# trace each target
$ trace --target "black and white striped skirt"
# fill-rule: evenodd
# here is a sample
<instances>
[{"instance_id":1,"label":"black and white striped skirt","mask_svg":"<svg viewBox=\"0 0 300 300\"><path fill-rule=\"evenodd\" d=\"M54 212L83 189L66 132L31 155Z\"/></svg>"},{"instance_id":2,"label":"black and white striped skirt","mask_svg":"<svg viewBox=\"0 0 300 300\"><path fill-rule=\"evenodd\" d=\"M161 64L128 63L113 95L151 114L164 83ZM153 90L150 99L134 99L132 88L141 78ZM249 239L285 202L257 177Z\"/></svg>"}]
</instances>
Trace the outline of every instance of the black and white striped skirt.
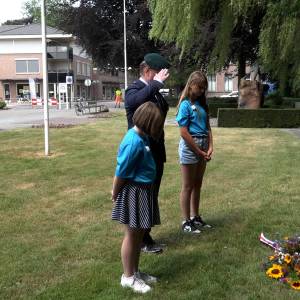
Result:
<instances>
[{"instance_id":1,"label":"black and white striped skirt","mask_svg":"<svg viewBox=\"0 0 300 300\"><path fill-rule=\"evenodd\" d=\"M131 182L129 182L124 185L119 193L114 207L112 211L112 220L116 220L123 224L128 224L131 228L144 229L150 228L156 225L160 224L160 217L157 197L154 196L154 184L146 184Z\"/></svg>"}]
</instances>

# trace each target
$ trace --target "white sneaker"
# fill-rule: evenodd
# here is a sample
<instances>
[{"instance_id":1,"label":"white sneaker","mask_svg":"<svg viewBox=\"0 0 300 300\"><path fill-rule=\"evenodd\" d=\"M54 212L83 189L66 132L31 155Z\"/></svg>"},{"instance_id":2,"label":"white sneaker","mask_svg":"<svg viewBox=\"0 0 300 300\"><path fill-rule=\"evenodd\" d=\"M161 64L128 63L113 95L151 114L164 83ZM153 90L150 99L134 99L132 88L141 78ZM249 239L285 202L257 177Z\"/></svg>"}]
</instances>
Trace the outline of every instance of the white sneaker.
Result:
<instances>
[{"instance_id":1,"label":"white sneaker","mask_svg":"<svg viewBox=\"0 0 300 300\"><path fill-rule=\"evenodd\" d=\"M151 287L146 284L142 279L138 278L134 275L130 277L125 277L124 273L121 278L121 286L124 287L128 287L132 289L136 292L141 293L146 293L150 291L151 289Z\"/></svg>"},{"instance_id":2,"label":"white sneaker","mask_svg":"<svg viewBox=\"0 0 300 300\"><path fill-rule=\"evenodd\" d=\"M146 273L139 271L135 273L136 278L142 279L146 284L156 283L158 281L157 278Z\"/></svg>"}]
</instances>

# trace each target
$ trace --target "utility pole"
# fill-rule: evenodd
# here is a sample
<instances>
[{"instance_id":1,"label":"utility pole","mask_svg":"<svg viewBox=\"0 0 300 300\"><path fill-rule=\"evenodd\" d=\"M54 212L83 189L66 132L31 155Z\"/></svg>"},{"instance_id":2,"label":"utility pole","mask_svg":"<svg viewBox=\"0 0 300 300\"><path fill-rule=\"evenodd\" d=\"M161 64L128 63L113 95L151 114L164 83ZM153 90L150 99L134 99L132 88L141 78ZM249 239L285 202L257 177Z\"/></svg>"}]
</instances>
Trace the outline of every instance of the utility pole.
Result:
<instances>
[{"instance_id":1,"label":"utility pole","mask_svg":"<svg viewBox=\"0 0 300 300\"><path fill-rule=\"evenodd\" d=\"M47 54L47 50L46 29L46 6L45 1L47 0L42 0L41 7L41 21L42 43L42 55L43 77L43 88L44 110L44 126L45 148L45 155L48 156L49 154L49 119L48 98L48 75Z\"/></svg>"},{"instance_id":2,"label":"utility pole","mask_svg":"<svg viewBox=\"0 0 300 300\"><path fill-rule=\"evenodd\" d=\"M127 74L127 48L126 50L127 45L126 40L127 40L126 35L126 8L125 1L127 0L123 0L123 8L124 24L124 66L125 82L125 90L126 90L128 85Z\"/></svg>"}]
</instances>

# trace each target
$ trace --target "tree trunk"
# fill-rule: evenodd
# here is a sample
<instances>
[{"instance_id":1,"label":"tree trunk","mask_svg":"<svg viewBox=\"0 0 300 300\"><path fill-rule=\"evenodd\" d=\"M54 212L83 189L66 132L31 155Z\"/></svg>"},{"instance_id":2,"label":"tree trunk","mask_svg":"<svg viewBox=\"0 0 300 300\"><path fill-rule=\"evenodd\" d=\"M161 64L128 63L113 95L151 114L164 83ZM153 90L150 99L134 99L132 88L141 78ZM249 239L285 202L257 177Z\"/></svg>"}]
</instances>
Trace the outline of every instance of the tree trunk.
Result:
<instances>
[{"instance_id":1,"label":"tree trunk","mask_svg":"<svg viewBox=\"0 0 300 300\"><path fill-rule=\"evenodd\" d=\"M238 58L238 89L240 86L240 82L242 78L246 75L246 60L243 54L244 53L241 53Z\"/></svg>"}]
</instances>

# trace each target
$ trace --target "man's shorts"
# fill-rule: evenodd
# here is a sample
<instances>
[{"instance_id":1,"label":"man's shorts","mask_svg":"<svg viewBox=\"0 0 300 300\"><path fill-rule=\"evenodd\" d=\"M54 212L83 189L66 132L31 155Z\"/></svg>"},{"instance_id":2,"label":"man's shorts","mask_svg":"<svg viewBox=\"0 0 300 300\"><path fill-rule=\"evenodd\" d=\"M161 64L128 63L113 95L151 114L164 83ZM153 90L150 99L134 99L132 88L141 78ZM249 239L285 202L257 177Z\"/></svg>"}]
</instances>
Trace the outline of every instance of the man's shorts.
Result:
<instances>
[{"instance_id":1,"label":"man's shorts","mask_svg":"<svg viewBox=\"0 0 300 300\"><path fill-rule=\"evenodd\" d=\"M190 148L183 138L181 138L179 144L178 152L179 154L179 158L180 164L195 164L204 159L202 158L204 157L195 154ZM206 151L208 150L208 137L206 136L201 136L199 137L193 137L194 142L198 145L201 150Z\"/></svg>"}]
</instances>

